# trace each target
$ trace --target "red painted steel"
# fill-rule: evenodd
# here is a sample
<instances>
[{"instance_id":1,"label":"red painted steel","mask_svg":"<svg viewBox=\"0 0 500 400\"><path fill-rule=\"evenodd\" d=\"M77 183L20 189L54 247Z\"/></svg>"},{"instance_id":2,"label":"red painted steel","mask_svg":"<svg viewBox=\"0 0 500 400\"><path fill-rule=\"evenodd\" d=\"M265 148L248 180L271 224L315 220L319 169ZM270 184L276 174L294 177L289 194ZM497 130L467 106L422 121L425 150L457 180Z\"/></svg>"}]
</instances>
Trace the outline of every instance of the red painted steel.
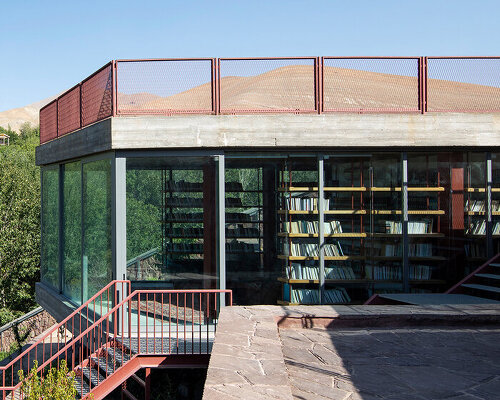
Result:
<instances>
[{"instance_id":1,"label":"red painted steel","mask_svg":"<svg viewBox=\"0 0 500 400\"><path fill-rule=\"evenodd\" d=\"M351 112L366 113L375 112L400 113L419 112L421 107L420 101L421 87L421 57L323 57L322 72L322 80L323 112Z\"/></svg>"},{"instance_id":2,"label":"red painted steel","mask_svg":"<svg viewBox=\"0 0 500 400\"><path fill-rule=\"evenodd\" d=\"M58 132L57 137L61 136L78 129L81 127L80 109L81 109L80 103L81 97L80 90L81 88L80 83L58 98Z\"/></svg>"},{"instance_id":3,"label":"red painted steel","mask_svg":"<svg viewBox=\"0 0 500 400\"><path fill-rule=\"evenodd\" d=\"M500 253L499 253L487 261L460 281L445 292L446 294L450 294L461 293L461 286L466 283L473 283L476 274L482 273L486 271L490 268L490 264L496 263L500 261Z\"/></svg>"},{"instance_id":4,"label":"red painted steel","mask_svg":"<svg viewBox=\"0 0 500 400\"><path fill-rule=\"evenodd\" d=\"M61 357L56 357L57 354L67 356L68 351L71 347L72 340L83 328L87 329L94 319L101 316L96 311L98 306L104 304L109 305L113 305L113 300L110 294L110 289L114 291L121 290L122 293L130 293L131 285L130 281L112 281L79 307L62 321L54 326L40 337L37 341L26 349L19 355L6 365L0 368L2 383L0 390L4 399L8 391L19 389L20 385L17 381L17 373L19 369L29 369L33 361L37 359L39 347L41 346L42 356L42 361L40 368L47 366L52 367L54 362L59 363ZM70 370L76 366L74 357L72 356L70 360L66 357ZM86 311L86 319L82 321L82 313ZM64 342L65 345L61 350L60 343ZM72 350L72 355L75 353L74 344ZM47 353L47 360L44 358Z\"/></svg>"},{"instance_id":5,"label":"red painted steel","mask_svg":"<svg viewBox=\"0 0 500 400\"><path fill-rule=\"evenodd\" d=\"M221 114L282 113L318 113L318 57L277 57L275 58L222 58L218 60L219 110Z\"/></svg>"},{"instance_id":6,"label":"red painted steel","mask_svg":"<svg viewBox=\"0 0 500 400\"><path fill-rule=\"evenodd\" d=\"M110 116L127 115L222 114L354 112L361 113L468 112L500 112L500 57L278 57L274 58L219 58L149 59L112 61L80 83L80 110L76 110L78 100L73 88L40 110L40 142L44 143L65 134ZM79 115L80 126L76 123Z\"/></svg>"},{"instance_id":7,"label":"red painted steel","mask_svg":"<svg viewBox=\"0 0 500 400\"><path fill-rule=\"evenodd\" d=\"M428 102L427 107L429 112L500 112L500 57L427 57L427 90Z\"/></svg>"},{"instance_id":8,"label":"red painted steel","mask_svg":"<svg viewBox=\"0 0 500 400\"><path fill-rule=\"evenodd\" d=\"M82 97L81 102L81 112L82 126L86 126L93 123L113 115L113 92L112 88L113 80L113 70L112 63L108 63L108 64L86 79L81 84Z\"/></svg>"},{"instance_id":9,"label":"red painted steel","mask_svg":"<svg viewBox=\"0 0 500 400\"><path fill-rule=\"evenodd\" d=\"M116 78L117 84L116 91L117 115L134 115L149 114L162 115L185 114L215 114L215 63L215 59L209 58L187 58L183 59L116 60Z\"/></svg>"},{"instance_id":10,"label":"red painted steel","mask_svg":"<svg viewBox=\"0 0 500 400\"><path fill-rule=\"evenodd\" d=\"M204 313L203 299L209 306L213 300L215 310L221 302L221 296L229 297L228 305L232 305L232 294L230 290L138 290L130 294L117 304L111 302L113 293L103 301L102 295L111 291L125 293L125 288L130 289L130 281L114 281L78 309L79 317L84 311L86 321L89 307L92 312L99 310L98 320L92 319L77 331L73 330L71 336L67 338L44 358L38 369L39 373L47 368L59 365L60 360L66 359L70 369L75 371L80 378L80 392L84 393L84 375L93 379L85 378L89 393L108 393L130 375L134 359L138 357L193 354L200 355L209 353L218 319L218 312ZM12 378L6 381L6 370L22 367L22 355L4 368L2 387L0 389L4 399L12 391L14 396L19 396L21 384ZM52 350L53 345L52 334L62 328L67 329L66 323L70 321L74 324L76 311L22 354L27 354L39 344L44 342L48 338ZM169 340L169 348L164 348L163 325L168 324ZM157 329L158 325L162 326L162 341L158 340ZM115 357L118 348L121 353L121 362L117 363ZM174 350L171 345L173 334L177 344ZM169 295L169 304L164 304L165 294ZM206 341L201 340L206 330ZM108 382L106 386L102 386L103 382Z\"/></svg>"},{"instance_id":11,"label":"red painted steel","mask_svg":"<svg viewBox=\"0 0 500 400\"><path fill-rule=\"evenodd\" d=\"M57 125L58 121L57 104L57 100L55 100L43 107L40 111L39 117L40 129L40 142L43 143L57 138Z\"/></svg>"}]
</instances>

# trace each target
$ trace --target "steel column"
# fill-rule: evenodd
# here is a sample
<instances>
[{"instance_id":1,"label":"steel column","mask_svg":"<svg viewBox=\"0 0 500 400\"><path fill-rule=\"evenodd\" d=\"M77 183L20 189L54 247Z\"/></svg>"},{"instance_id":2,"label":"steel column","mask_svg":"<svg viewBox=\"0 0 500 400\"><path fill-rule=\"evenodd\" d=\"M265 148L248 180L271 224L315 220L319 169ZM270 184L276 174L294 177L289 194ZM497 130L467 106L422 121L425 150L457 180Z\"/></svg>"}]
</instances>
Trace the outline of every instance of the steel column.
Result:
<instances>
[{"instance_id":1,"label":"steel column","mask_svg":"<svg viewBox=\"0 0 500 400\"><path fill-rule=\"evenodd\" d=\"M323 155L319 155L318 158L318 248L319 252L318 256L319 260L319 296L320 304L323 304L324 297L325 283L325 276L324 269L325 265L324 250L325 241L324 234L324 165L324 159Z\"/></svg>"},{"instance_id":2,"label":"steel column","mask_svg":"<svg viewBox=\"0 0 500 400\"><path fill-rule=\"evenodd\" d=\"M407 153L403 151L402 156L402 189L401 193L402 209L402 252L403 256L402 261L403 261L402 266L403 290L405 292L409 292L409 250L408 227L408 166Z\"/></svg>"},{"instance_id":3,"label":"steel column","mask_svg":"<svg viewBox=\"0 0 500 400\"><path fill-rule=\"evenodd\" d=\"M222 154L216 156L216 200L215 204L216 210L216 264L219 283L219 289L223 290L226 289L226 265L225 242L226 242L225 235L225 162L224 155ZM220 302L221 307L225 306L225 297L221 295Z\"/></svg>"}]
</instances>

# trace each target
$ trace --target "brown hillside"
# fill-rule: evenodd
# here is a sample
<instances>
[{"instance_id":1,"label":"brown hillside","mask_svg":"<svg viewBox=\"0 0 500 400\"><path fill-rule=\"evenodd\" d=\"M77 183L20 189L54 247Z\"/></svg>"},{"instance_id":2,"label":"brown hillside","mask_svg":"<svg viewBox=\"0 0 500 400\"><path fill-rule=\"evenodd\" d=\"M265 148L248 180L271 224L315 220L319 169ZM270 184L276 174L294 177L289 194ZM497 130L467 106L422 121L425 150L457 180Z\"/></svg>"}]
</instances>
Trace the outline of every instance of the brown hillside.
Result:
<instances>
[{"instance_id":1,"label":"brown hillside","mask_svg":"<svg viewBox=\"0 0 500 400\"><path fill-rule=\"evenodd\" d=\"M221 110L277 110L314 109L314 92L313 67L300 65L283 67L253 77L225 77L221 79ZM418 78L331 67L324 67L324 89L325 109L364 110L375 109L418 109ZM428 83L428 92L429 110L449 109L462 110L477 110L500 109L500 88L449 81L430 79ZM186 109L209 110L211 107L210 84L208 83L177 94L142 103L138 110Z\"/></svg>"}]
</instances>

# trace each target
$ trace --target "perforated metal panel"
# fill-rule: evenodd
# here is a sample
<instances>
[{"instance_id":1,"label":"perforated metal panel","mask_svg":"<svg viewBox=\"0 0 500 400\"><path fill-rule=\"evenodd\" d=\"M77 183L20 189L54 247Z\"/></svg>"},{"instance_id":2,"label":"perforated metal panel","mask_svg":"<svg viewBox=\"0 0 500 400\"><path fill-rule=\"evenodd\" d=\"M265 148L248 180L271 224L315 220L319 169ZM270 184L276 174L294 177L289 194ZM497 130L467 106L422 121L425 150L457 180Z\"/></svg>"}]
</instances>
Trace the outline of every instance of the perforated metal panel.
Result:
<instances>
[{"instance_id":1,"label":"perforated metal panel","mask_svg":"<svg viewBox=\"0 0 500 400\"><path fill-rule=\"evenodd\" d=\"M486 57L450 58L428 57L427 62L427 111L483 112L500 111L500 57Z\"/></svg>"},{"instance_id":2,"label":"perforated metal panel","mask_svg":"<svg viewBox=\"0 0 500 400\"><path fill-rule=\"evenodd\" d=\"M220 108L220 113L244 113L289 112L298 113L317 112L318 87L317 82L317 58L247 58L243 59L219 59L219 68Z\"/></svg>"},{"instance_id":3,"label":"perforated metal panel","mask_svg":"<svg viewBox=\"0 0 500 400\"><path fill-rule=\"evenodd\" d=\"M80 128L80 86L79 84L58 99L58 137Z\"/></svg>"},{"instance_id":4,"label":"perforated metal panel","mask_svg":"<svg viewBox=\"0 0 500 400\"><path fill-rule=\"evenodd\" d=\"M202 114L215 112L215 59L163 59L161 60L131 60L117 61L117 114L163 114L194 113Z\"/></svg>"},{"instance_id":5,"label":"perforated metal panel","mask_svg":"<svg viewBox=\"0 0 500 400\"><path fill-rule=\"evenodd\" d=\"M82 100L81 109L82 127L108 117L112 115L112 65L109 64L82 82L81 86Z\"/></svg>"},{"instance_id":6,"label":"perforated metal panel","mask_svg":"<svg viewBox=\"0 0 500 400\"><path fill-rule=\"evenodd\" d=\"M419 58L342 58L324 57L322 70L323 78L323 111L368 112L418 112L420 108L419 86Z\"/></svg>"},{"instance_id":7,"label":"perforated metal panel","mask_svg":"<svg viewBox=\"0 0 500 400\"><path fill-rule=\"evenodd\" d=\"M40 143L44 143L57 137L57 100L55 100L40 110Z\"/></svg>"}]
</instances>

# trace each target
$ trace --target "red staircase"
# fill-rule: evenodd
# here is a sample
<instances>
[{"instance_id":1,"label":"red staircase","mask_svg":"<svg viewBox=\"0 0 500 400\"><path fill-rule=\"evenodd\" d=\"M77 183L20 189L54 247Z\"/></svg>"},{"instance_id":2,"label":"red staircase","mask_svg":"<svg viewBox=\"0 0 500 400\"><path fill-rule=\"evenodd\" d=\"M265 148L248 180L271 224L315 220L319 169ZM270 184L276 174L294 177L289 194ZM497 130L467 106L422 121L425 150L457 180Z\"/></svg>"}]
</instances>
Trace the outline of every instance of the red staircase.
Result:
<instances>
[{"instance_id":1,"label":"red staircase","mask_svg":"<svg viewBox=\"0 0 500 400\"><path fill-rule=\"evenodd\" d=\"M38 368L38 373L47 368L58 366L61 360L66 360L68 367L76 373L76 388L80 399L87 398L91 392L95 400L102 399L142 368L154 368L165 365L206 366L213 342L220 308L225 304L232 305L232 294L230 290L137 290L130 294L130 281L113 281L53 328L5 367L0 368L2 383L0 389L1 399L12 398L22 398L21 388L22 382L17 381L17 370L26 369L44 352Z\"/></svg>"}]
</instances>

